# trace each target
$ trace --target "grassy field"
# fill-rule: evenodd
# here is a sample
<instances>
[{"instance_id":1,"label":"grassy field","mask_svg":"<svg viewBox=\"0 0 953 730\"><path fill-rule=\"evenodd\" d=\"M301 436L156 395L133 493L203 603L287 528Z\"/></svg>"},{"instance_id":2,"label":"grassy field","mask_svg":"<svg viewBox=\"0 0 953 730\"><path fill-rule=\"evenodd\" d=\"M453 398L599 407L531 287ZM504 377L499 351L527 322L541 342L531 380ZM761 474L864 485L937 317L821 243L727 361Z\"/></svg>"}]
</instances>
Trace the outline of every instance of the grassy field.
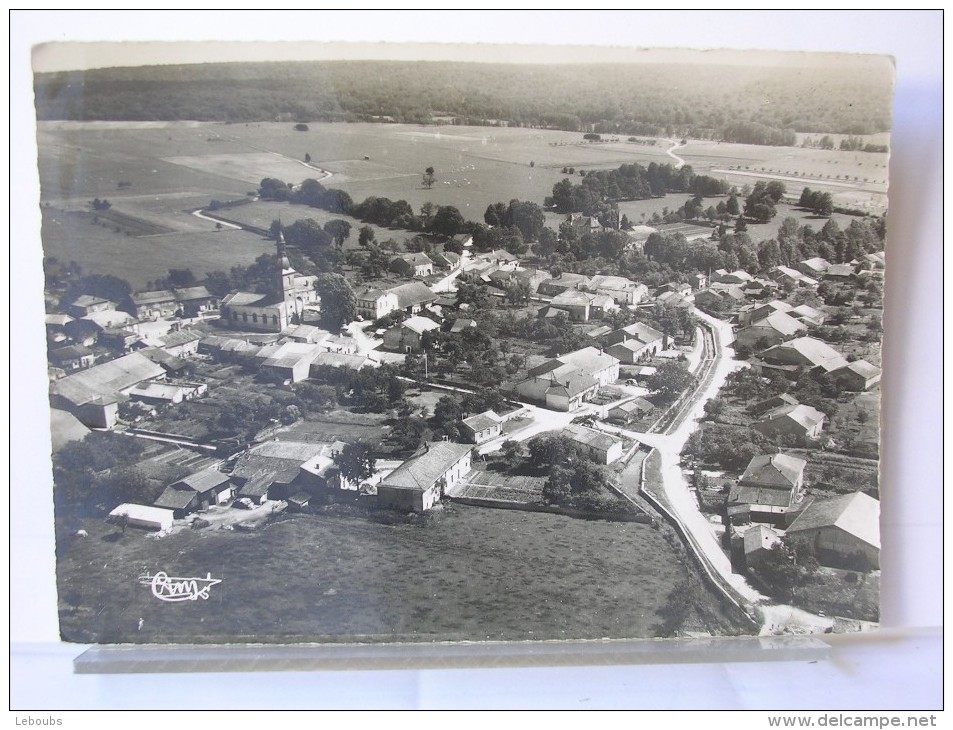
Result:
<instances>
[{"instance_id":1,"label":"grassy field","mask_svg":"<svg viewBox=\"0 0 953 730\"><path fill-rule=\"evenodd\" d=\"M90 537L75 540L59 563L60 614L63 637L74 642L206 642L243 640L314 641L593 639L653 636L670 589L690 574L661 533L644 524L578 520L558 515L492 510L454 505L415 519L376 520L330 515L284 517L249 534L215 530L183 532L158 539L131 528L124 534L98 520L84 525ZM161 570L175 576L211 576L222 580L206 602L161 603L137 579Z\"/></svg>"},{"instance_id":2,"label":"grassy field","mask_svg":"<svg viewBox=\"0 0 953 730\"><path fill-rule=\"evenodd\" d=\"M253 234L237 230L214 230L214 224L204 222L208 231L178 232L141 237L130 236L115 230L115 226L96 225L87 213L67 212L57 208L45 207L42 212L42 236L45 255L64 261L77 261L85 273L112 274L128 281L135 291L145 289L146 282L166 275L170 268L189 268L199 277L212 270L228 270L231 266L251 264L261 253L274 253L274 243Z\"/></svg>"}]
</instances>

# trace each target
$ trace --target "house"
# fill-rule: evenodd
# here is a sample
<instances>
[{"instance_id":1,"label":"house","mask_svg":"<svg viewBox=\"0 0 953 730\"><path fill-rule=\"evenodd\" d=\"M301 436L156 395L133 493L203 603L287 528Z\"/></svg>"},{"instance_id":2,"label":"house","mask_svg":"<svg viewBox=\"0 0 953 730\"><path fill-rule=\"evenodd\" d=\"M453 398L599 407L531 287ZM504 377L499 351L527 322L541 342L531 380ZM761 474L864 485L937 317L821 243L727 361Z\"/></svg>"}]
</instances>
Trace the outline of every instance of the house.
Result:
<instances>
[{"instance_id":1,"label":"house","mask_svg":"<svg viewBox=\"0 0 953 730\"><path fill-rule=\"evenodd\" d=\"M424 277L433 275L434 271L434 262L424 253L418 252L416 253L410 253L400 254L394 257L390 263L390 269L398 274L419 277Z\"/></svg>"},{"instance_id":2,"label":"house","mask_svg":"<svg viewBox=\"0 0 953 730\"><path fill-rule=\"evenodd\" d=\"M115 425L118 412L118 403L129 390L143 382L165 377L165 369L138 353L133 353L89 368L63 378L50 385L50 404L73 413L84 425L99 428L111 428Z\"/></svg>"},{"instance_id":3,"label":"house","mask_svg":"<svg viewBox=\"0 0 953 730\"><path fill-rule=\"evenodd\" d=\"M447 271L451 272L457 270L462 265L462 258L459 254L449 251L435 251L428 255L432 261L435 270Z\"/></svg>"},{"instance_id":4,"label":"house","mask_svg":"<svg viewBox=\"0 0 953 730\"><path fill-rule=\"evenodd\" d=\"M642 397L638 397L617 405L608 410L607 415L607 420L618 423L626 424L641 417L644 414L652 411L655 407L651 402Z\"/></svg>"},{"instance_id":5,"label":"house","mask_svg":"<svg viewBox=\"0 0 953 730\"><path fill-rule=\"evenodd\" d=\"M820 368L827 372L831 372L847 365L846 359L837 351L822 341L815 338L805 336L796 338L784 343L771 347L761 354L761 358L768 363L779 365L786 365L809 369Z\"/></svg>"},{"instance_id":6,"label":"house","mask_svg":"<svg viewBox=\"0 0 953 730\"><path fill-rule=\"evenodd\" d=\"M665 343L665 337L662 333L643 323L634 323L610 333L603 339L607 346L606 351L624 364L632 365L641 359L658 354L662 350Z\"/></svg>"},{"instance_id":7,"label":"house","mask_svg":"<svg viewBox=\"0 0 953 730\"><path fill-rule=\"evenodd\" d=\"M799 508L804 498L803 484L806 460L778 453L753 457L738 482L730 491L727 503L728 519L733 522L760 522L783 525L785 515Z\"/></svg>"},{"instance_id":8,"label":"house","mask_svg":"<svg viewBox=\"0 0 953 730\"><path fill-rule=\"evenodd\" d=\"M116 305L111 301L100 297L89 295L81 295L75 299L65 307L67 313L76 318L81 318L94 312L114 310Z\"/></svg>"},{"instance_id":9,"label":"house","mask_svg":"<svg viewBox=\"0 0 953 730\"><path fill-rule=\"evenodd\" d=\"M552 359L530 370L528 374L532 376L540 375L555 371L563 366L570 366L594 378L602 387L615 382L619 376L619 360L601 351L597 348L590 346Z\"/></svg>"},{"instance_id":10,"label":"house","mask_svg":"<svg viewBox=\"0 0 953 730\"><path fill-rule=\"evenodd\" d=\"M570 321L579 322L585 322L589 320L591 312L591 303L590 296L583 292L572 289L567 289L554 297L549 306L542 308L548 311L550 308L566 312Z\"/></svg>"},{"instance_id":11,"label":"house","mask_svg":"<svg viewBox=\"0 0 953 730\"><path fill-rule=\"evenodd\" d=\"M312 363L321 351L317 345L294 342L285 342L272 352L266 347L259 351L259 358L262 354L267 353L261 366L262 370L270 373L281 380L288 380L294 383L301 382L309 377Z\"/></svg>"},{"instance_id":12,"label":"house","mask_svg":"<svg viewBox=\"0 0 953 730\"><path fill-rule=\"evenodd\" d=\"M178 404L185 400L187 389L174 384L148 382L130 389L127 394L131 400L154 406Z\"/></svg>"},{"instance_id":13,"label":"house","mask_svg":"<svg viewBox=\"0 0 953 730\"><path fill-rule=\"evenodd\" d=\"M758 524L745 531L742 541L745 563L745 567L749 569L757 569L764 557L766 552L781 540L779 533L764 525Z\"/></svg>"},{"instance_id":14,"label":"house","mask_svg":"<svg viewBox=\"0 0 953 730\"><path fill-rule=\"evenodd\" d=\"M583 402L590 400L597 392L600 386L595 378L570 366L564 366L560 370L552 371L543 375L531 376L515 385L513 389L519 397L552 410L566 412L579 408Z\"/></svg>"},{"instance_id":15,"label":"house","mask_svg":"<svg viewBox=\"0 0 953 730\"><path fill-rule=\"evenodd\" d=\"M745 296L740 287L734 286L725 286L713 285L696 293L694 299L696 306L706 309L720 311L734 307L745 300Z\"/></svg>"},{"instance_id":16,"label":"house","mask_svg":"<svg viewBox=\"0 0 953 730\"><path fill-rule=\"evenodd\" d=\"M752 428L770 438L778 438L787 443L806 446L820 438L827 416L813 407L802 404L793 406L789 405L776 408L764 414L759 420L752 424Z\"/></svg>"},{"instance_id":17,"label":"house","mask_svg":"<svg viewBox=\"0 0 953 730\"><path fill-rule=\"evenodd\" d=\"M418 316L413 316L393 327L383 334L383 347L391 351L408 353L422 351L422 338L426 332L440 329L440 325L429 318Z\"/></svg>"},{"instance_id":18,"label":"house","mask_svg":"<svg viewBox=\"0 0 953 730\"><path fill-rule=\"evenodd\" d=\"M781 311L778 311L741 329L736 333L735 340L737 346L751 350L762 350L777 345L807 329L805 325L798 320Z\"/></svg>"},{"instance_id":19,"label":"house","mask_svg":"<svg viewBox=\"0 0 953 730\"><path fill-rule=\"evenodd\" d=\"M212 312L218 309L218 297L212 295L204 285L173 289L175 297L181 308L183 315L190 318L198 317L203 314Z\"/></svg>"},{"instance_id":20,"label":"house","mask_svg":"<svg viewBox=\"0 0 953 730\"><path fill-rule=\"evenodd\" d=\"M564 412L576 409L594 396L600 387L614 382L618 379L620 361L592 346L544 362L528 370L528 377L511 388L521 397L550 409Z\"/></svg>"},{"instance_id":21,"label":"house","mask_svg":"<svg viewBox=\"0 0 953 730\"><path fill-rule=\"evenodd\" d=\"M358 348L354 338L346 335L329 335L317 343L321 349L331 353L348 354L354 354Z\"/></svg>"},{"instance_id":22,"label":"house","mask_svg":"<svg viewBox=\"0 0 953 730\"><path fill-rule=\"evenodd\" d=\"M838 383L846 390L854 392L861 392L869 390L881 381L881 370L865 360L860 359L832 372Z\"/></svg>"},{"instance_id":23,"label":"house","mask_svg":"<svg viewBox=\"0 0 953 730\"><path fill-rule=\"evenodd\" d=\"M293 269L287 256L283 234L279 232L276 242L276 269L275 278L267 293L236 291L230 293L222 300L220 308L222 324L233 329L239 329L279 333L290 325L299 323L307 309L315 309L320 301L315 286L316 276L303 276Z\"/></svg>"},{"instance_id":24,"label":"house","mask_svg":"<svg viewBox=\"0 0 953 730\"><path fill-rule=\"evenodd\" d=\"M401 309L411 315L417 314L426 306L434 302L439 297L431 289L421 282L411 282L391 288L389 291L395 295L397 302L396 309Z\"/></svg>"},{"instance_id":25,"label":"house","mask_svg":"<svg viewBox=\"0 0 953 730\"><path fill-rule=\"evenodd\" d=\"M854 266L850 264L833 264L824 273L822 278L827 279L841 280L842 281L849 279L856 274L856 270Z\"/></svg>"},{"instance_id":26,"label":"house","mask_svg":"<svg viewBox=\"0 0 953 730\"><path fill-rule=\"evenodd\" d=\"M155 363L159 365L168 373L179 374L188 370L190 366L188 362L172 355L157 347L139 349L138 353Z\"/></svg>"},{"instance_id":27,"label":"house","mask_svg":"<svg viewBox=\"0 0 953 730\"><path fill-rule=\"evenodd\" d=\"M791 395L785 393L765 400L760 401L752 405L748 409L749 413L756 416L767 412L773 409L789 405L794 406L799 404L799 401Z\"/></svg>"},{"instance_id":28,"label":"house","mask_svg":"<svg viewBox=\"0 0 953 730\"><path fill-rule=\"evenodd\" d=\"M589 286L590 277L581 274L577 274L569 272L565 272L541 282L537 290L539 295L552 297L571 289L585 288Z\"/></svg>"},{"instance_id":29,"label":"house","mask_svg":"<svg viewBox=\"0 0 953 730\"><path fill-rule=\"evenodd\" d=\"M739 285L747 284L755 278L746 271L740 269L730 272L723 269L719 269L712 273L711 279L712 283Z\"/></svg>"},{"instance_id":30,"label":"house","mask_svg":"<svg viewBox=\"0 0 953 730\"><path fill-rule=\"evenodd\" d=\"M136 317L142 321L153 321L174 316L181 311L180 304L173 290L156 290L136 293L131 295Z\"/></svg>"},{"instance_id":31,"label":"house","mask_svg":"<svg viewBox=\"0 0 953 730\"><path fill-rule=\"evenodd\" d=\"M815 500L802 511L787 528L787 537L805 540L812 545L818 560L823 565L858 570L879 568L880 538L879 520L880 512L880 502L861 491L824 500Z\"/></svg>"},{"instance_id":32,"label":"house","mask_svg":"<svg viewBox=\"0 0 953 730\"><path fill-rule=\"evenodd\" d=\"M359 370L373 362L365 355L351 354L323 351L319 351L311 362L311 377L315 376L315 369L321 367L341 367L353 370Z\"/></svg>"},{"instance_id":33,"label":"house","mask_svg":"<svg viewBox=\"0 0 953 730\"><path fill-rule=\"evenodd\" d=\"M466 443L481 444L501 435L503 421L495 412L489 410L462 420L460 427L461 436Z\"/></svg>"},{"instance_id":34,"label":"house","mask_svg":"<svg viewBox=\"0 0 953 730\"><path fill-rule=\"evenodd\" d=\"M867 254L862 257L862 263L867 270L885 270L885 252L883 251Z\"/></svg>"},{"instance_id":35,"label":"house","mask_svg":"<svg viewBox=\"0 0 953 730\"><path fill-rule=\"evenodd\" d=\"M671 291L667 291L657 295L655 300L657 305L667 308L686 310L689 314L694 312L694 306L693 302L683 295L679 293Z\"/></svg>"},{"instance_id":36,"label":"house","mask_svg":"<svg viewBox=\"0 0 953 730\"><path fill-rule=\"evenodd\" d=\"M142 337L135 331L131 329L122 327L104 329L98 334L97 343L111 350L116 353L126 353L134 349L142 343Z\"/></svg>"},{"instance_id":37,"label":"house","mask_svg":"<svg viewBox=\"0 0 953 730\"><path fill-rule=\"evenodd\" d=\"M622 441L614 436L601 431L576 424L570 424L563 429L562 434L566 436L585 451L590 459L600 464L607 465L617 461L622 455Z\"/></svg>"},{"instance_id":38,"label":"house","mask_svg":"<svg viewBox=\"0 0 953 730\"><path fill-rule=\"evenodd\" d=\"M623 305L636 305L648 297L648 287L643 284L634 282L624 277L615 276L597 275L590 280L587 288L591 291L611 297L616 304Z\"/></svg>"},{"instance_id":39,"label":"house","mask_svg":"<svg viewBox=\"0 0 953 730\"><path fill-rule=\"evenodd\" d=\"M450 334L456 334L464 331L472 327L476 327L476 320L465 318L457 318L453 323L450 329Z\"/></svg>"},{"instance_id":40,"label":"house","mask_svg":"<svg viewBox=\"0 0 953 730\"><path fill-rule=\"evenodd\" d=\"M825 313L808 305L799 305L788 312L789 315L803 322L808 325L819 326L825 323L826 317Z\"/></svg>"},{"instance_id":41,"label":"house","mask_svg":"<svg viewBox=\"0 0 953 730\"><path fill-rule=\"evenodd\" d=\"M473 239L471 234L457 234L450 239L455 246L459 246L464 249L472 247Z\"/></svg>"},{"instance_id":42,"label":"house","mask_svg":"<svg viewBox=\"0 0 953 730\"><path fill-rule=\"evenodd\" d=\"M192 357L198 353L198 344L202 337L197 333L188 329L181 329L169 333L158 338L159 347L170 354L177 357L182 358Z\"/></svg>"},{"instance_id":43,"label":"house","mask_svg":"<svg viewBox=\"0 0 953 730\"><path fill-rule=\"evenodd\" d=\"M746 305L740 308L737 314L739 326L746 326L752 323L763 319L774 313L780 312L789 313L793 307L785 302L777 300L773 300L760 304L752 304Z\"/></svg>"},{"instance_id":44,"label":"house","mask_svg":"<svg viewBox=\"0 0 953 730\"><path fill-rule=\"evenodd\" d=\"M283 338L287 338L297 343L314 344L320 344L331 336L329 332L313 325L301 324L296 325L291 325L282 330L280 334Z\"/></svg>"},{"instance_id":45,"label":"house","mask_svg":"<svg viewBox=\"0 0 953 730\"><path fill-rule=\"evenodd\" d=\"M768 278L783 286L816 288L820 282L793 268L779 265L771 269L767 274Z\"/></svg>"},{"instance_id":46,"label":"house","mask_svg":"<svg viewBox=\"0 0 953 730\"><path fill-rule=\"evenodd\" d=\"M380 507L406 511L419 512L428 510L445 494L446 490L461 481L471 470L471 445L448 442L426 442L422 453L407 460L382 480L377 488L377 500Z\"/></svg>"},{"instance_id":47,"label":"house","mask_svg":"<svg viewBox=\"0 0 953 730\"><path fill-rule=\"evenodd\" d=\"M537 293L539 287L541 283L552 278L552 275L547 271L533 268L529 269L518 268L512 272L511 277L512 280L519 283L525 283L533 294Z\"/></svg>"},{"instance_id":48,"label":"house","mask_svg":"<svg viewBox=\"0 0 953 730\"><path fill-rule=\"evenodd\" d=\"M95 363L96 357L95 353L87 347L82 345L68 345L66 346L54 349L49 352L49 358L50 362L66 371L78 370L89 367Z\"/></svg>"},{"instance_id":49,"label":"house","mask_svg":"<svg viewBox=\"0 0 953 730\"><path fill-rule=\"evenodd\" d=\"M474 258L475 262L483 261L491 264L498 268L506 270L513 271L518 267L519 259L518 257L503 249L496 249L496 250L476 254Z\"/></svg>"},{"instance_id":50,"label":"house","mask_svg":"<svg viewBox=\"0 0 953 730\"><path fill-rule=\"evenodd\" d=\"M127 313L119 310L108 309L95 311L66 323L64 329L73 341L82 344L93 344L105 330L112 328L128 328L134 331L138 330L138 324L136 319Z\"/></svg>"},{"instance_id":51,"label":"house","mask_svg":"<svg viewBox=\"0 0 953 730\"><path fill-rule=\"evenodd\" d=\"M123 523L130 526L139 527L159 531L167 529L172 526L174 519L173 510L150 506L128 503L123 503L114 508L109 514L108 521Z\"/></svg>"},{"instance_id":52,"label":"house","mask_svg":"<svg viewBox=\"0 0 953 730\"><path fill-rule=\"evenodd\" d=\"M359 290L355 293L357 314L367 320L377 320L396 310L398 306L398 298L394 292L372 287Z\"/></svg>"},{"instance_id":53,"label":"house","mask_svg":"<svg viewBox=\"0 0 953 730\"><path fill-rule=\"evenodd\" d=\"M830 268L831 263L825 259L820 257L815 257L800 261L797 267L800 272L815 279L819 278Z\"/></svg>"},{"instance_id":54,"label":"house","mask_svg":"<svg viewBox=\"0 0 953 730\"><path fill-rule=\"evenodd\" d=\"M697 291L706 287L710 283L708 278L705 274L699 273L688 276L689 282L693 291Z\"/></svg>"}]
</instances>

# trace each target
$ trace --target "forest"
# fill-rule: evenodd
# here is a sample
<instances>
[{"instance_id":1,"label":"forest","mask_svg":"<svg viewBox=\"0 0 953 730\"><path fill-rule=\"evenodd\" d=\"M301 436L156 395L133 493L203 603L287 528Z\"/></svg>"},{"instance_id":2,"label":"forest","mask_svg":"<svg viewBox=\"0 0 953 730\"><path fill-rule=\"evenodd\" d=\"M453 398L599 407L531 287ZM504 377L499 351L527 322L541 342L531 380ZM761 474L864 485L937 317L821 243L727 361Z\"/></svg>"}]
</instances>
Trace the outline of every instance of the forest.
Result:
<instances>
[{"instance_id":1,"label":"forest","mask_svg":"<svg viewBox=\"0 0 953 730\"><path fill-rule=\"evenodd\" d=\"M662 64L620 64L530 65L393 61L244 63L126 67L40 74L35 77L37 117L41 120L184 120L235 122L272 121L371 121L431 124L437 118L457 124L518 126L614 134L673 135L756 144L792 144L794 132L820 132L858 135L887 131L890 127L890 81L885 67L857 61L806 66L789 56L788 65Z\"/></svg>"}]
</instances>

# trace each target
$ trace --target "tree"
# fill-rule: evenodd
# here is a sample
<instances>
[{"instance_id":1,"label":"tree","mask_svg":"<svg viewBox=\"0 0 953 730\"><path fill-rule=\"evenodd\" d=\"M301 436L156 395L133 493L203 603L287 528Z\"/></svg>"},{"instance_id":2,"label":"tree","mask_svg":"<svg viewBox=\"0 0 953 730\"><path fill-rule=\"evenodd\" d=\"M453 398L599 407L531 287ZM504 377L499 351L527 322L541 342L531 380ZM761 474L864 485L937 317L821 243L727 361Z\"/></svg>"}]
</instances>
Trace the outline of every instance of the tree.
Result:
<instances>
[{"instance_id":1,"label":"tree","mask_svg":"<svg viewBox=\"0 0 953 730\"><path fill-rule=\"evenodd\" d=\"M435 171L433 167L427 167L423 175L422 182L427 189L431 189L436 179L435 175Z\"/></svg>"},{"instance_id":2,"label":"tree","mask_svg":"<svg viewBox=\"0 0 953 730\"><path fill-rule=\"evenodd\" d=\"M360 246L365 247L374 242L376 235L374 229L366 225L360 228L358 240Z\"/></svg>"},{"instance_id":3,"label":"tree","mask_svg":"<svg viewBox=\"0 0 953 730\"><path fill-rule=\"evenodd\" d=\"M191 270L187 269L169 269L168 274L168 280L171 287L176 288L183 288L196 286L198 282L195 276Z\"/></svg>"},{"instance_id":4,"label":"tree","mask_svg":"<svg viewBox=\"0 0 953 730\"><path fill-rule=\"evenodd\" d=\"M304 132L309 131L309 127L307 124L303 123L298 123L294 125L294 130Z\"/></svg>"},{"instance_id":5,"label":"tree","mask_svg":"<svg viewBox=\"0 0 953 730\"><path fill-rule=\"evenodd\" d=\"M312 159L310 153L306 153L304 157L305 164L306 163L310 163Z\"/></svg>"},{"instance_id":6,"label":"tree","mask_svg":"<svg viewBox=\"0 0 953 730\"><path fill-rule=\"evenodd\" d=\"M646 379L646 387L663 401L668 402L672 401L691 386L695 377L681 364L677 362L665 362L658 366L657 371Z\"/></svg>"},{"instance_id":7,"label":"tree","mask_svg":"<svg viewBox=\"0 0 953 730\"><path fill-rule=\"evenodd\" d=\"M726 212L731 215L735 216L739 215L740 211L740 207L738 199L736 195L732 194L728 199L725 205Z\"/></svg>"},{"instance_id":8,"label":"tree","mask_svg":"<svg viewBox=\"0 0 953 730\"><path fill-rule=\"evenodd\" d=\"M506 468L511 471L515 470L521 465L522 459L522 447L519 442L511 439L507 439L502 444L500 450L500 454L504 462Z\"/></svg>"},{"instance_id":9,"label":"tree","mask_svg":"<svg viewBox=\"0 0 953 730\"><path fill-rule=\"evenodd\" d=\"M349 283L341 274L327 273L318 276L315 286L321 299L321 317L325 325L336 331L340 331L342 326L354 320L357 316L356 297Z\"/></svg>"},{"instance_id":10,"label":"tree","mask_svg":"<svg viewBox=\"0 0 953 730\"><path fill-rule=\"evenodd\" d=\"M373 456L370 447L363 443L347 443L341 451L334 454L333 459L340 472L341 476L348 482L358 484L372 476L376 471L376 460Z\"/></svg>"},{"instance_id":11,"label":"tree","mask_svg":"<svg viewBox=\"0 0 953 730\"><path fill-rule=\"evenodd\" d=\"M465 220L460 212L456 207L450 206L441 206L434 217L432 224L432 232L451 238L456 235L465 224Z\"/></svg>"},{"instance_id":12,"label":"tree","mask_svg":"<svg viewBox=\"0 0 953 730\"><path fill-rule=\"evenodd\" d=\"M512 281L506 287L504 297L507 302L514 305L523 305L530 301L532 294L532 290L528 282L524 281Z\"/></svg>"},{"instance_id":13,"label":"tree","mask_svg":"<svg viewBox=\"0 0 953 730\"><path fill-rule=\"evenodd\" d=\"M350 235L352 226L348 221L341 219L333 219L324 224L323 230L330 235L338 247L341 247Z\"/></svg>"}]
</instances>

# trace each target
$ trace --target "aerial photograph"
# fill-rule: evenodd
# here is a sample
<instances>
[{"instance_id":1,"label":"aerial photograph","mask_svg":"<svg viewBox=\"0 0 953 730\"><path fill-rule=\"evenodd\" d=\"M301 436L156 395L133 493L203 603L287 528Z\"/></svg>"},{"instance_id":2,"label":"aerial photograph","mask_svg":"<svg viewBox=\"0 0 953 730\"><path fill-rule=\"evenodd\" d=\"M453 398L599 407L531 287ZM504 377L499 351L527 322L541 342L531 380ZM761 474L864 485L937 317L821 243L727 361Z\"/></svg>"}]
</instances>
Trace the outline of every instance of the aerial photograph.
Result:
<instances>
[{"instance_id":1,"label":"aerial photograph","mask_svg":"<svg viewBox=\"0 0 953 730\"><path fill-rule=\"evenodd\" d=\"M880 622L880 379L893 64L887 56L776 52L636 50L598 62L514 61L512 52L480 61L345 59L191 63L170 44L169 63L145 66L117 51L110 66L44 70L54 43L35 50L34 67L59 621L62 640L85 644L484 642L803 635L870 631Z\"/></svg>"}]
</instances>

